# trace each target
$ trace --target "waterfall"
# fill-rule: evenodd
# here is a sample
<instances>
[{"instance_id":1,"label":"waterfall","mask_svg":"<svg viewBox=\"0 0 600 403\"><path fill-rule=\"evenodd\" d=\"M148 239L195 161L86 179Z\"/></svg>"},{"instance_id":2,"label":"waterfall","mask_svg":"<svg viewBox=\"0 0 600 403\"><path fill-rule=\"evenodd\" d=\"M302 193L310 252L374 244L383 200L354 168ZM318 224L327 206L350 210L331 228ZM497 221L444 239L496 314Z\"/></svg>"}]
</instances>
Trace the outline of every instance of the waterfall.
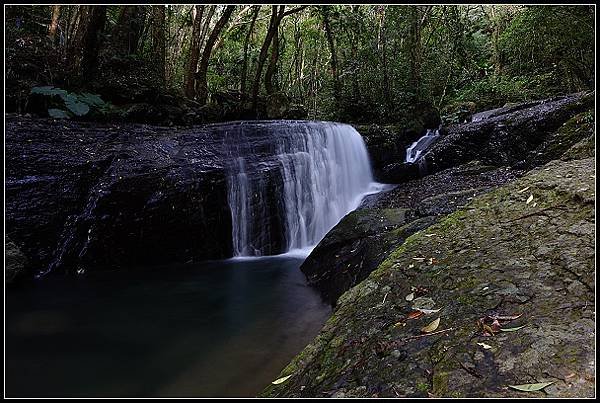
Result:
<instances>
[{"instance_id":1,"label":"waterfall","mask_svg":"<svg viewBox=\"0 0 600 403\"><path fill-rule=\"evenodd\" d=\"M419 159L422 154L432 143L436 141L439 136L439 129L433 130L427 128L426 134L416 141L411 146L407 148L406 152L406 156L405 163L414 163L419 160Z\"/></svg>"},{"instance_id":2,"label":"waterfall","mask_svg":"<svg viewBox=\"0 0 600 403\"><path fill-rule=\"evenodd\" d=\"M359 205L364 195L377 190L378 185L374 183L369 159L365 144L360 134L349 125L323 122L278 122L261 127L263 131L273 130L273 150L256 150L242 146L238 153L248 153L233 158L228 177L228 199L232 220L233 251L235 256L259 256L310 249L315 246L340 219ZM279 178L264 178L264 166L275 167ZM280 248L271 245L272 234L279 234L282 240ZM237 138L238 144L246 142L252 142L242 136ZM255 158L261 152L266 153L262 158Z\"/></svg>"}]
</instances>

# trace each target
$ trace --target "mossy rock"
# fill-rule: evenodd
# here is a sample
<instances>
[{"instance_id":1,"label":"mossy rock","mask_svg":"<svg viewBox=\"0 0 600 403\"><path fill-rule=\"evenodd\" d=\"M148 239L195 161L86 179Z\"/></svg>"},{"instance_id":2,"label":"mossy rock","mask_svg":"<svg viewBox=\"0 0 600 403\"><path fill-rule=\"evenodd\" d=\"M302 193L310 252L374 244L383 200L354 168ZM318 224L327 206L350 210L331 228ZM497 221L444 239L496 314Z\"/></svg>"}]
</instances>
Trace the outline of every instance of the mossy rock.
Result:
<instances>
[{"instance_id":1,"label":"mossy rock","mask_svg":"<svg viewBox=\"0 0 600 403\"><path fill-rule=\"evenodd\" d=\"M342 296L334 313L318 337L281 374L292 375L284 384L270 386L261 395L273 397L372 396L387 397L592 397L595 393L594 309L595 213L594 158L566 161L553 161L512 183L478 197L465 207L426 229L409 237L367 278ZM412 308L406 297L416 285L425 289L424 297L434 300L438 314L409 319ZM476 321L487 315L511 315L522 314L517 319L503 323L502 328L519 328L515 331L485 336ZM553 381L543 392L519 392L508 385ZM426 336L419 330L439 316L441 320L437 332ZM490 345L488 350L477 343Z\"/></svg>"}]
</instances>

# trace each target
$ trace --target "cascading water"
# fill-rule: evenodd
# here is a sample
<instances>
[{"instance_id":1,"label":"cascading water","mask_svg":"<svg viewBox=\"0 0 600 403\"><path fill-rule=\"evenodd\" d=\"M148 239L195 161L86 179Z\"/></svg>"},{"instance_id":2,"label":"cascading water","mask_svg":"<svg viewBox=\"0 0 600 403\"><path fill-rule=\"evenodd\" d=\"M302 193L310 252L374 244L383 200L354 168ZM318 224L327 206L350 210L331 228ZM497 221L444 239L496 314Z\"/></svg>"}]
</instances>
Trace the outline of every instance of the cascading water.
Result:
<instances>
[{"instance_id":1,"label":"cascading water","mask_svg":"<svg viewBox=\"0 0 600 403\"><path fill-rule=\"evenodd\" d=\"M256 161L248 162L262 151L253 150L253 157L246 159L242 154L235 157L228 176L228 198L232 219L233 252L235 256L258 256L304 250L314 247L343 216L358 207L364 195L379 190L374 182L369 159L365 144L360 134L349 125L323 122L276 122L262 130L274 130L272 154ZM274 166L280 177L268 181L261 174L261 168ZM271 235L278 232L283 235L280 248L271 245ZM254 173L254 180L248 173L251 169Z\"/></svg>"},{"instance_id":2,"label":"cascading water","mask_svg":"<svg viewBox=\"0 0 600 403\"><path fill-rule=\"evenodd\" d=\"M416 141L411 146L407 148L406 152L406 156L405 163L414 163L419 160L422 154L432 143L436 141L439 136L439 129L434 130L430 129L427 129L426 134Z\"/></svg>"}]
</instances>

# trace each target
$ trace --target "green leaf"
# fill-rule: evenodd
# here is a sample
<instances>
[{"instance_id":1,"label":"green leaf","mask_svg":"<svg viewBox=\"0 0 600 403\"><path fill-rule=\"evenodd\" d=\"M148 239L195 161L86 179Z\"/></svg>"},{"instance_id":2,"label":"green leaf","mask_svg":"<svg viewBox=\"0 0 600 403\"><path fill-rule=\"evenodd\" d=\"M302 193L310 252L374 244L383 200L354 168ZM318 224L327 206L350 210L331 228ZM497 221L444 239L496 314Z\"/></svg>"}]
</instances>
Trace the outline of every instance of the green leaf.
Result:
<instances>
[{"instance_id":1,"label":"green leaf","mask_svg":"<svg viewBox=\"0 0 600 403\"><path fill-rule=\"evenodd\" d=\"M526 325L512 328L501 328L500 330L503 332L513 332L518 330L524 327Z\"/></svg>"},{"instance_id":2,"label":"green leaf","mask_svg":"<svg viewBox=\"0 0 600 403\"><path fill-rule=\"evenodd\" d=\"M87 93L87 92L79 95L78 97L80 101L85 103L91 106L102 106L106 104L100 97L99 95L95 94Z\"/></svg>"},{"instance_id":3,"label":"green leaf","mask_svg":"<svg viewBox=\"0 0 600 403\"><path fill-rule=\"evenodd\" d=\"M66 111L59 109L52 108L48 109L48 115L56 119L61 119L70 118L70 116L67 111Z\"/></svg>"},{"instance_id":4,"label":"green leaf","mask_svg":"<svg viewBox=\"0 0 600 403\"><path fill-rule=\"evenodd\" d=\"M555 382L545 382L543 383L526 384L518 385L507 385L511 388L521 391L529 392L533 391L537 391L541 390L550 385L554 383Z\"/></svg>"},{"instance_id":5,"label":"green leaf","mask_svg":"<svg viewBox=\"0 0 600 403\"><path fill-rule=\"evenodd\" d=\"M54 89L54 87L52 86L42 86L40 87L33 87L30 92L32 94L50 95L50 94Z\"/></svg>"},{"instance_id":6,"label":"green leaf","mask_svg":"<svg viewBox=\"0 0 600 403\"><path fill-rule=\"evenodd\" d=\"M57 88L55 88L51 86L42 86L40 87L33 87L30 92L32 94L38 94L46 96L53 96L57 95L64 99L64 98L67 94L67 91Z\"/></svg>"},{"instance_id":7,"label":"green leaf","mask_svg":"<svg viewBox=\"0 0 600 403\"><path fill-rule=\"evenodd\" d=\"M276 385L280 384L284 382L292 376L293 374L278 379L272 382L272 384Z\"/></svg>"},{"instance_id":8,"label":"green leaf","mask_svg":"<svg viewBox=\"0 0 600 403\"><path fill-rule=\"evenodd\" d=\"M78 100L77 96L73 95L74 94L70 94L64 98L65 106L73 113L78 116L83 116L88 113L90 109L88 105Z\"/></svg>"}]
</instances>

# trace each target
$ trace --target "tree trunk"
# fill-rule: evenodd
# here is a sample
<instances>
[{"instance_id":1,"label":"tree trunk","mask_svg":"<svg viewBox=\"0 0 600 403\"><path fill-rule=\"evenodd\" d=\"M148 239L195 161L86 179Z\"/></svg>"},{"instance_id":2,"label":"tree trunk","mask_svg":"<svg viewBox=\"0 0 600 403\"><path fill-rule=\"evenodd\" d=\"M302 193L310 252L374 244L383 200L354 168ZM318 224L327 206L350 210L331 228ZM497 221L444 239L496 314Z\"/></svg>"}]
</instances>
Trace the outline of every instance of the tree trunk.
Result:
<instances>
[{"instance_id":1,"label":"tree trunk","mask_svg":"<svg viewBox=\"0 0 600 403\"><path fill-rule=\"evenodd\" d=\"M267 94L269 95L273 94L276 90L277 86L274 82L274 77L276 70L277 63L279 56L279 31L278 26L275 30L272 41L271 52L271 57L265 73L265 89Z\"/></svg>"},{"instance_id":2,"label":"tree trunk","mask_svg":"<svg viewBox=\"0 0 600 403\"><path fill-rule=\"evenodd\" d=\"M288 15L292 14L306 8L306 6L301 6L295 9L285 12L285 5L278 6L274 5L272 7L272 12L268 30L260 52L253 86L252 99L253 99L252 106L254 112L257 113L258 97L263 68L266 61L269 48L283 18ZM278 51L277 51L274 59L272 58L271 62L276 64L278 56Z\"/></svg>"},{"instance_id":3,"label":"tree trunk","mask_svg":"<svg viewBox=\"0 0 600 403\"><path fill-rule=\"evenodd\" d=\"M339 78L338 69L337 54L334 40L330 24L329 15L329 6L322 6L323 22L324 28L326 35L328 44L331 55L330 64L331 71L334 82L334 98L338 108L340 104L341 90L341 84Z\"/></svg>"},{"instance_id":4,"label":"tree trunk","mask_svg":"<svg viewBox=\"0 0 600 403\"><path fill-rule=\"evenodd\" d=\"M201 42L201 25L205 6L194 5L194 13L192 33L190 49L190 54L186 71L184 86L184 93L189 98L193 98L195 94L194 87L195 89L195 74L200 54Z\"/></svg>"},{"instance_id":5,"label":"tree trunk","mask_svg":"<svg viewBox=\"0 0 600 403\"><path fill-rule=\"evenodd\" d=\"M53 44L55 39L58 26L58 23L60 15L60 10L61 6L59 5L56 5L52 6L52 13L51 22L49 26L48 32L48 36L52 39Z\"/></svg>"},{"instance_id":6,"label":"tree trunk","mask_svg":"<svg viewBox=\"0 0 600 403\"><path fill-rule=\"evenodd\" d=\"M111 41L117 55L123 56L136 53L143 26L143 15L141 7L137 6L123 6L123 7L118 20L112 31L112 39Z\"/></svg>"},{"instance_id":7,"label":"tree trunk","mask_svg":"<svg viewBox=\"0 0 600 403\"><path fill-rule=\"evenodd\" d=\"M152 17L151 21L152 37L152 63L154 64L156 75L160 85L164 87L165 81L165 76L166 72L165 65L166 54L165 43L165 5L159 5L157 6L152 6Z\"/></svg>"},{"instance_id":8,"label":"tree trunk","mask_svg":"<svg viewBox=\"0 0 600 403\"><path fill-rule=\"evenodd\" d=\"M252 99L252 108L255 113L257 109L258 97L262 75L262 70L267 57L268 50L272 40L274 33L274 28L276 28L277 21L278 15L278 6L274 5L273 4L272 9L271 17L269 25L265 38L263 42L257 63L257 67L253 84ZM286 6L282 6L283 8Z\"/></svg>"},{"instance_id":9,"label":"tree trunk","mask_svg":"<svg viewBox=\"0 0 600 403\"><path fill-rule=\"evenodd\" d=\"M207 79L208 64L213 47L221 31L227 23L236 6L227 6L220 18L213 29L208 39L203 52L198 71L196 74L196 79L198 84L198 88L197 92L198 96L198 101L202 104L206 103L208 94Z\"/></svg>"},{"instance_id":10,"label":"tree trunk","mask_svg":"<svg viewBox=\"0 0 600 403\"><path fill-rule=\"evenodd\" d=\"M421 32L421 17L418 6L411 6L410 25L409 51L410 57L410 86L414 93L415 101L419 101L421 98L421 63L422 55Z\"/></svg>"},{"instance_id":11,"label":"tree trunk","mask_svg":"<svg viewBox=\"0 0 600 403\"><path fill-rule=\"evenodd\" d=\"M502 70L500 53L499 44L499 40L501 32L501 22L500 17L495 11L495 7L491 7L491 18L493 26L492 39L492 62L494 66L494 71L496 78L500 75Z\"/></svg>"},{"instance_id":12,"label":"tree trunk","mask_svg":"<svg viewBox=\"0 0 600 403\"><path fill-rule=\"evenodd\" d=\"M240 79L240 90L243 100L247 99L246 98L246 87L248 64L248 51L249 47L250 39L254 30L255 23L260 11L261 5L255 7L255 8L250 27L249 28L244 41L244 54L242 67Z\"/></svg>"},{"instance_id":13,"label":"tree trunk","mask_svg":"<svg viewBox=\"0 0 600 403\"><path fill-rule=\"evenodd\" d=\"M384 94L384 100L389 112L392 107L390 85L391 81L389 78L388 68L387 45L386 15L386 10L385 6L382 6L382 11L380 22L379 42L381 50L381 56L383 79L382 85Z\"/></svg>"},{"instance_id":14,"label":"tree trunk","mask_svg":"<svg viewBox=\"0 0 600 403\"><path fill-rule=\"evenodd\" d=\"M70 54L71 65L75 73L78 77L88 80L92 78L96 71L98 59L98 54L100 46L100 40L99 35L103 29L106 21L106 6L81 6L81 12L80 19L78 24L74 42L71 47Z\"/></svg>"}]
</instances>

